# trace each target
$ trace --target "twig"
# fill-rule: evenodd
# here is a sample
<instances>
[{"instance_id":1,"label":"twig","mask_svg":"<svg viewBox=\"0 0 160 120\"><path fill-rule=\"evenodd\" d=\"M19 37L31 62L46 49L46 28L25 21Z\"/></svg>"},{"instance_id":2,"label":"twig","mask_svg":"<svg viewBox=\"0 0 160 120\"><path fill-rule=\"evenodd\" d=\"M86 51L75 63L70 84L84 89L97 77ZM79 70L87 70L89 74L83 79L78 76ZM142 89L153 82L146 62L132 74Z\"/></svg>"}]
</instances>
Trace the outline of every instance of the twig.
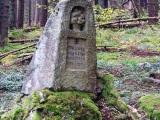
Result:
<instances>
[{"instance_id":1,"label":"twig","mask_svg":"<svg viewBox=\"0 0 160 120\"><path fill-rule=\"evenodd\" d=\"M28 56L23 58L16 61L12 64L9 66L16 65L22 63L26 61L30 61L32 59L32 55L30 56Z\"/></svg>"},{"instance_id":2,"label":"twig","mask_svg":"<svg viewBox=\"0 0 160 120\"><path fill-rule=\"evenodd\" d=\"M8 42L10 43L21 43L32 42L36 42L40 39L25 39L21 40L12 40Z\"/></svg>"},{"instance_id":3,"label":"twig","mask_svg":"<svg viewBox=\"0 0 160 120\"><path fill-rule=\"evenodd\" d=\"M149 17L145 18L139 18L135 19L121 20L113 22L103 23L105 24L100 24L96 25L96 27L100 27L107 26L113 24L120 23L118 22L122 23L127 22L140 21L146 21L152 19L160 19L160 17Z\"/></svg>"}]
</instances>

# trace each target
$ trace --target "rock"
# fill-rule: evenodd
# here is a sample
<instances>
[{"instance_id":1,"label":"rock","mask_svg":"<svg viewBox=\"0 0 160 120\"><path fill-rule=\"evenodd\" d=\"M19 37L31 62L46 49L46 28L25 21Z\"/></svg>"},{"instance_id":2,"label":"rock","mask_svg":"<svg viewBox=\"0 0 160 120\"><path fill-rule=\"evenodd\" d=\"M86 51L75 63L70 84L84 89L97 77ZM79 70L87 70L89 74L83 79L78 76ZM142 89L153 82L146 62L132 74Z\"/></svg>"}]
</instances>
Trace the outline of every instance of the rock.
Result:
<instances>
[{"instance_id":1,"label":"rock","mask_svg":"<svg viewBox=\"0 0 160 120\"><path fill-rule=\"evenodd\" d=\"M32 94L27 97L23 98L21 102L17 103L17 105L9 112L4 114L0 119L3 120L14 120L18 119L23 120L64 120L62 119L69 120L102 120L102 117L100 112L98 108L94 103L92 100L94 97L94 95L90 93L78 92L73 91L71 92L53 92L49 90L46 89L46 90L37 91L32 93ZM42 95L46 96L46 102L40 103L39 100L41 99L40 94L44 94Z\"/></svg>"},{"instance_id":2,"label":"rock","mask_svg":"<svg viewBox=\"0 0 160 120\"><path fill-rule=\"evenodd\" d=\"M90 92L94 92L96 84L96 43L95 38L96 34L95 29L94 17L91 3L86 0L62 0L56 7L54 13L52 13L49 19L46 24L45 29L36 47L36 50L27 72L25 84L24 84L22 89L22 93L29 94L37 90L41 90L45 88L49 88L53 90L76 90Z\"/></svg>"},{"instance_id":3,"label":"rock","mask_svg":"<svg viewBox=\"0 0 160 120\"><path fill-rule=\"evenodd\" d=\"M39 94L40 99L40 103L42 103L46 101L46 97L41 91Z\"/></svg>"}]
</instances>

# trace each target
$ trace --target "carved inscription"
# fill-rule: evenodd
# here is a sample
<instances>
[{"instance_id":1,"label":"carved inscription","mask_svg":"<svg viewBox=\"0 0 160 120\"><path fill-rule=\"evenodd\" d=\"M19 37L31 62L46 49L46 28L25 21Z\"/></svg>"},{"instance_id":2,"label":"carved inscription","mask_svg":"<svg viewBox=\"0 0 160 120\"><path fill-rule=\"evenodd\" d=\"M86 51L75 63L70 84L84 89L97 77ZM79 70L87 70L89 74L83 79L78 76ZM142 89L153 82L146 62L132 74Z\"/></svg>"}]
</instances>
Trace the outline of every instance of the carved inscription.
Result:
<instances>
[{"instance_id":1,"label":"carved inscription","mask_svg":"<svg viewBox=\"0 0 160 120\"><path fill-rule=\"evenodd\" d=\"M67 69L81 70L86 68L86 48L85 50L86 44L86 40L82 39L69 38L68 41L67 56Z\"/></svg>"}]
</instances>

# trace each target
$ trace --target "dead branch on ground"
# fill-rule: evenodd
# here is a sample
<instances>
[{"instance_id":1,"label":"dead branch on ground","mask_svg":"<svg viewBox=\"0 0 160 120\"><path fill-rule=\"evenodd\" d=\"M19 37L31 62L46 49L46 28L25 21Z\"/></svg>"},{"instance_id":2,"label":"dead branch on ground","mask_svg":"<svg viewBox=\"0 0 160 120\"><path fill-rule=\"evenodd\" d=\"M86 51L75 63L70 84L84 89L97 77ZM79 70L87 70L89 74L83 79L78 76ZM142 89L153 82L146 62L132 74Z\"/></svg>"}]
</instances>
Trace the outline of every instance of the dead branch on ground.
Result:
<instances>
[{"instance_id":1,"label":"dead branch on ground","mask_svg":"<svg viewBox=\"0 0 160 120\"><path fill-rule=\"evenodd\" d=\"M0 59L2 59L8 55L12 53L15 53L22 50L26 49L30 47L34 47L36 44L35 42L34 44L27 46L24 47L16 50L14 50L10 52L8 52L4 54L0 55Z\"/></svg>"}]
</instances>

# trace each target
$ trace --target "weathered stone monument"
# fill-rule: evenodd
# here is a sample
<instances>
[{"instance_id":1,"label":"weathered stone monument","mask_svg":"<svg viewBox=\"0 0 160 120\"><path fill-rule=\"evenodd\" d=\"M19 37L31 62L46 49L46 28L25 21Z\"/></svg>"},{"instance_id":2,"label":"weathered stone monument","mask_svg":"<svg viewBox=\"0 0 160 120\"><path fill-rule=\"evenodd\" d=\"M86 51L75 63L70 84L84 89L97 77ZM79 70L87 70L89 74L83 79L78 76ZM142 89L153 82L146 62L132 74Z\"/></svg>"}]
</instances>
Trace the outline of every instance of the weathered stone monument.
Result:
<instances>
[{"instance_id":1,"label":"weathered stone monument","mask_svg":"<svg viewBox=\"0 0 160 120\"><path fill-rule=\"evenodd\" d=\"M62 0L57 5L54 11L47 22L45 29L36 47L36 50L27 72L25 84L24 84L22 89L22 93L26 94L30 94L32 92L46 88L49 88L55 90L76 90L90 92L94 92L96 84L96 51L95 30L95 26L93 12L91 3L87 0Z\"/></svg>"}]
</instances>

